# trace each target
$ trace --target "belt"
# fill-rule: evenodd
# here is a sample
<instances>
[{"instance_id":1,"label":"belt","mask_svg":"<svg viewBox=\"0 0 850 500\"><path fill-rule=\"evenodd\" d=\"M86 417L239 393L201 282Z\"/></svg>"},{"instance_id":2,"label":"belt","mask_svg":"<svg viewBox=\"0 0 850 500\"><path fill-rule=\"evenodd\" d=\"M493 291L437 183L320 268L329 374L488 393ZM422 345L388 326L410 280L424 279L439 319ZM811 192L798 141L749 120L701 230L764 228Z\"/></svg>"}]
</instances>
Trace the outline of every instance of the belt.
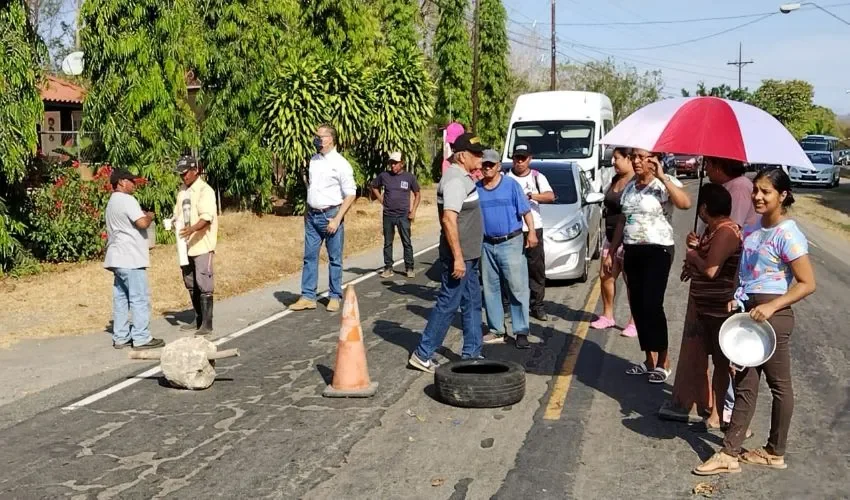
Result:
<instances>
[{"instance_id":1,"label":"belt","mask_svg":"<svg viewBox=\"0 0 850 500\"><path fill-rule=\"evenodd\" d=\"M484 242L492 244L496 244L505 242L514 238L522 234L524 232L520 229L513 232L503 236L498 236L492 237L484 235Z\"/></svg>"},{"instance_id":2,"label":"belt","mask_svg":"<svg viewBox=\"0 0 850 500\"><path fill-rule=\"evenodd\" d=\"M332 206L320 209L309 207L308 210L311 213L324 213L335 209L339 207L341 205L334 205L336 206Z\"/></svg>"}]
</instances>

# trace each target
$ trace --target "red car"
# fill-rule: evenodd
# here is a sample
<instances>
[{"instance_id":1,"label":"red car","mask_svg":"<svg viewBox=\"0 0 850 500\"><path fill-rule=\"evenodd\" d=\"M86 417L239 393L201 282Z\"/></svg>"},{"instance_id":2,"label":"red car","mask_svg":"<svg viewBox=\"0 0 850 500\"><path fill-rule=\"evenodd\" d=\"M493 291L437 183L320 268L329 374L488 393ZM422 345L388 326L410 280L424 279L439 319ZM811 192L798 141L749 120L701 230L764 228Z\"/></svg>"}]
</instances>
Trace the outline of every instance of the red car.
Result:
<instances>
[{"instance_id":1,"label":"red car","mask_svg":"<svg viewBox=\"0 0 850 500\"><path fill-rule=\"evenodd\" d=\"M687 155L673 155L671 162L675 168L677 177L683 175L696 178L699 172L698 162L696 157Z\"/></svg>"}]
</instances>

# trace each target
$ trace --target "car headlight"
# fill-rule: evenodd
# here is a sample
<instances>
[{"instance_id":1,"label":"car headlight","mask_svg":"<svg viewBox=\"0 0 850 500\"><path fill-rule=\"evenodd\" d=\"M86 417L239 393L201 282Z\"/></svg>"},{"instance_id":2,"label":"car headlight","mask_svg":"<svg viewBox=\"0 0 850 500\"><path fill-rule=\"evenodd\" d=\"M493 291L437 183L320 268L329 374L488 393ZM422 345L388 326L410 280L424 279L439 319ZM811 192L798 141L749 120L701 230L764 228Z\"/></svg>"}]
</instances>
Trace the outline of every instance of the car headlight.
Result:
<instances>
[{"instance_id":1,"label":"car headlight","mask_svg":"<svg viewBox=\"0 0 850 500\"><path fill-rule=\"evenodd\" d=\"M560 242L564 242L572 240L576 238L581 235L582 231L582 225L579 221L571 225L567 225L552 234L550 237L553 241Z\"/></svg>"},{"instance_id":2,"label":"car headlight","mask_svg":"<svg viewBox=\"0 0 850 500\"><path fill-rule=\"evenodd\" d=\"M791 167L790 169L790 173L794 175L800 174L796 167Z\"/></svg>"}]
</instances>

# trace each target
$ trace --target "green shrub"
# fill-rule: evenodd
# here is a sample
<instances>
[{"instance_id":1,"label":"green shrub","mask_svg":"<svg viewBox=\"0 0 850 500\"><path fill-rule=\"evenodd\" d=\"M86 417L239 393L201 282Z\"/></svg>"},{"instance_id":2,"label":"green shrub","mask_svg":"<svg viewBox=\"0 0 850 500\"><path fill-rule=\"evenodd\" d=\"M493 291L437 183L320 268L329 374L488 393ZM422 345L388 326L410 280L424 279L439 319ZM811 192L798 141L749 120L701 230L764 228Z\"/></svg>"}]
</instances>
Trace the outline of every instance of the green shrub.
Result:
<instances>
[{"instance_id":1,"label":"green shrub","mask_svg":"<svg viewBox=\"0 0 850 500\"><path fill-rule=\"evenodd\" d=\"M112 190L109 180L111 167L104 165L98 168L92 181L82 180L77 162L55 169L53 182L34 189L30 198L31 207L28 239L36 256L41 259L52 262L77 262L95 258L101 256L105 248L106 236L104 225L104 211Z\"/></svg>"}]
</instances>

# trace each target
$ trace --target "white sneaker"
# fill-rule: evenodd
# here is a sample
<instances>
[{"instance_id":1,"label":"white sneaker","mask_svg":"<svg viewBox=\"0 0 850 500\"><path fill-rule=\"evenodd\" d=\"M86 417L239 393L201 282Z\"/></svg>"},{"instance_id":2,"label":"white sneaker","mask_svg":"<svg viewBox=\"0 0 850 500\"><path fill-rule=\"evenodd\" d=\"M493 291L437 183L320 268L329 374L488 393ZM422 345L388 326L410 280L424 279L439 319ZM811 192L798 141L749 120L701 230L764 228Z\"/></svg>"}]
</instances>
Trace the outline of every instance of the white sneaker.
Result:
<instances>
[{"instance_id":1,"label":"white sneaker","mask_svg":"<svg viewBox=\"0 0 850 500\"><path fill-rule=\"evenodd\" d=\"M409 359L409 365L414 368L427 373L434 373L439 365L436 361L432 360L422 361L414 352Z\"/></svg>"}]
</instances>

